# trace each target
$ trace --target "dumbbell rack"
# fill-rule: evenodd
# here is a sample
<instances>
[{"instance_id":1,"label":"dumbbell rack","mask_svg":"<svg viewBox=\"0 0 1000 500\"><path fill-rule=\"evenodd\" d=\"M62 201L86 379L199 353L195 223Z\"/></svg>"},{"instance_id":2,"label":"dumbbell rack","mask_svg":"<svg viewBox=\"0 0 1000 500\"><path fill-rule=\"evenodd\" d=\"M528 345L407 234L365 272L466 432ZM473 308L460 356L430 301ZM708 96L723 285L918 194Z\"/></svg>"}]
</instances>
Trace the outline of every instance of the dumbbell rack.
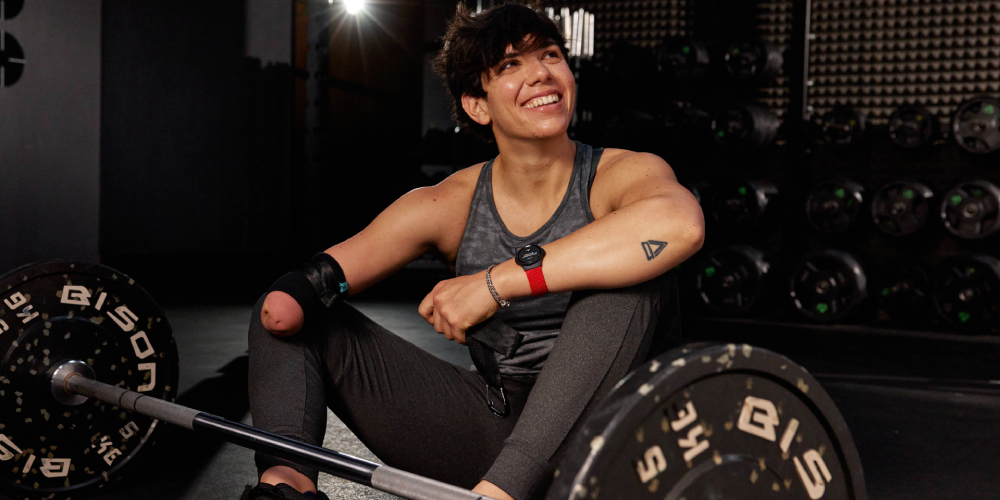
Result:
<instances>
[{"instance_id":1,"label":"dumbbell rack","mask_svg":"<svg viewBox=\"0 0 1000 500\"><path fill-rule=\"evenodd\" d=\"M714 59L705 79L693 88L661 80L658 89L663 96L649 99L648 114L668 117L668 107L681 108L691 120L684 125L698 125L694 110L705 109L708 116L724 102L735 100L759 103L782 121L776 138L770 146L737 152L727 151L709 137L673 139L681 129L657 129L660 139L639 146L663 156L688 186L705 194L715 185L744 186L747 179L777 187L760 221L752 230L738 234L710 222L704 250L681 267L689 333L718 331L720 322L743 331L788 331L788 335L829 334L831 339L843 335L888 336L896 342L923 339L993 343L998 330L994 327L972 329L942 319L930 302L910 315L889 314L872 288L850 316L821 324L799 313L789 297L789 269L810 252L828 248L854 255L874 283L880 270L889 263L908 261L923 267L931 275L948 258L969 253L997 257L998 234L979 239L960 238L946 230L938 214L944 194L959 183L978 179L1000 184L997 154L975 155L960 148L949 134L950 118L962 102L977 96L1000 97L1000 0L799 0L742 2L723 0L681 1L568 2L596 13L598 58L623 39L654 52L668 36L701 40L714 58L737 36L759 37L782 49L785 63L777 77L751 86L721 79ZM721 319L717 311L702 309L692 282L700 258L728 245L750 245L766 254L775 283L760 308ZM926 224L913 235L900 237L880 231L871 217L871 198L880 187L897 180L918 181L933 192ZM813 227L805 213L806 199L815 186L829 180L849 180L861 187L862 202L856 219L846 231L828 234ZM889 140L889 117L904 103L925 106L939 126L929 146L906 150ZM824 117L841 106L851 106L868 122L860 143L845 147L830 145L823 138ZM580 139L602 146L598 133ZM702 199L709 220L714 207Z\"/></svg>"}]
</instances>

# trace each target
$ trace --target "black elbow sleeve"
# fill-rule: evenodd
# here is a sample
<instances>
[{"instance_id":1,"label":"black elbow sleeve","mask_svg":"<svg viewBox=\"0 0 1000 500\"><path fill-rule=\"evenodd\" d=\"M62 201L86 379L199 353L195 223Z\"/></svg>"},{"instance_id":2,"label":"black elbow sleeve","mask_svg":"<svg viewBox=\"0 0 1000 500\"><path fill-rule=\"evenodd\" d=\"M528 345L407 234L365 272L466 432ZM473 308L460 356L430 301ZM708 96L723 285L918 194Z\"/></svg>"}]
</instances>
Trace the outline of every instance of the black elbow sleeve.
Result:
<instances>
[{"instance_id":1,"label":"black elbow sleeve","mask_svg":"<svg viewBox=\"0 0 1000 500\"><path fill-rule=\"evenodd\" d=\"M348 285L342 269L338 262L331 256L322 252L315 255L309 263L303 266L300 271L313 287L319 300L324 308L328 308L345 296L348 289Z\"/></svg>"},{"instance_id":2,"label":"black elbow sleeve","mask_svg":"<svg viewBox=\"0 0 1000 500\"><path fill-rule=\"evenodd\" d=\"M274 282L268 292L281 291L288 294L300 305L306 318L313 312L331 307L347 293L348 285L342 269L335 259L327 254L320 252L298 270L287 273Z\"/></svg>"}]
</instances>

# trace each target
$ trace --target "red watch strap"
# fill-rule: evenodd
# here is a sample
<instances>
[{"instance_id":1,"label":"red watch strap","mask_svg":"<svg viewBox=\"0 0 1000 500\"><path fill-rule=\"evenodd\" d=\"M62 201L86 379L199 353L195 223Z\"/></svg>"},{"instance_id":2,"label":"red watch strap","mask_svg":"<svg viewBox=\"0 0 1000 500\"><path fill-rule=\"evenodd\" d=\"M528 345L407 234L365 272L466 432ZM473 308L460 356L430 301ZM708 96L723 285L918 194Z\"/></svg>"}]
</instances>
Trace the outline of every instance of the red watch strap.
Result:
<instances>
[{"instance_id":1,"label":"red watch strap","mask_svg":"<svg viewBox=\"0 0 1000 500\"><path fill-rule=\"evenodd\" d=\"M525 270L529 283L533 297L537 297L548 293L548 289L544 277L541 266Z\"/></svg>"}]
</instances>

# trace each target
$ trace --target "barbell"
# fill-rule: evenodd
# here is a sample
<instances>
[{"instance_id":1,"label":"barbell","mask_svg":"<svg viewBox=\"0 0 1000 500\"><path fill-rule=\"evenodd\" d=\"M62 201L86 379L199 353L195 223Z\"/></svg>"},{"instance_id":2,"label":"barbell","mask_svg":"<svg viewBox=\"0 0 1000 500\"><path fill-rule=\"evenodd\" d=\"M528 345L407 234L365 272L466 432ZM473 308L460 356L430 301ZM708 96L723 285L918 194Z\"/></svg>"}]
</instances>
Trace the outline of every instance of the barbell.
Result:
<instances>
[{"instance_id":1,"label":"barbell","mask_svg":"<svg viewBox=\"0 0 1000 500\"><path fill-rule=\"evenodd\" d=\"M162 421L269 454L409 499L487 499L468 490L270 433L173 403L176 392L178 357L169 323L152 298L127 275L100 265L75 262L50 262L19 268L0 278L0 351L5 355L0 370L0 494L23 499L83 497L122 477L138 454L146 452ZM700 344L678 348L654 359L627 375L578 430L556 472L546 500L747 498L867 500L862 469L849 430L829 396L804 369L781 355L747 345Z\"/></svg>"}]
</instances>

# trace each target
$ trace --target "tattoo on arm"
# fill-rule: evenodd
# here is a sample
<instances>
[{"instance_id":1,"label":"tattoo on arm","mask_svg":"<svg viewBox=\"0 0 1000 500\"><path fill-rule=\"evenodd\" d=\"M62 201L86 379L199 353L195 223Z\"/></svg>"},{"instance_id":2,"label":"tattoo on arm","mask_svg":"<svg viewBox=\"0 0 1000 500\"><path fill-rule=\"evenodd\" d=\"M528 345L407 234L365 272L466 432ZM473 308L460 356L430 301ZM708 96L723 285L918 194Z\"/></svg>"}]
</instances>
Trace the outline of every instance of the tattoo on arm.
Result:
<instances>
[{"instance_id":1,"label":"tattoo on arm","mask_svg":"<svg viewBox=\"0 0 1000 500\"><path fill-rule=\"evenodd\" d=\"M651 260L660 254L663 249L667 246L667 242L660 241L656 240L649 240L641 243L643 249L645 253L647 260Z\"/></svg>"}]
</instances>

